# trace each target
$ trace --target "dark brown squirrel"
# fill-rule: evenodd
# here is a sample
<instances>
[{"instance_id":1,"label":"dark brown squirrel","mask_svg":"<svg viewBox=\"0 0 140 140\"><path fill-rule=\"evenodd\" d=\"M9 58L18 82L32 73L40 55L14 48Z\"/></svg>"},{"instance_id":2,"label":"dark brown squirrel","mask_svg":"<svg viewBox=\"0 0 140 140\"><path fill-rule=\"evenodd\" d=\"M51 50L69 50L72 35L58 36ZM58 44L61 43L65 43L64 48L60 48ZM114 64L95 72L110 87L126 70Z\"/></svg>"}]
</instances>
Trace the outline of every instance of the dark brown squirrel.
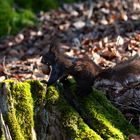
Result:
<instances>
[{"instance_id":1,"label":"dark brown squirrel","mask_svg":"<svg viewBox=\"0 0 140 140\"><path fill-rule=\"evenodd\" d=\"M78 93L82 94L86 94L90 92L94 83L95 78L101 70L101 68L93 62L93 61L86 57L87 58L73 58L59 52L58 43L52 43L50 47L50 50L44 55L43 56L41 61L43 64L51 66L50 76L47 84L50 85L54 83L59 79L59 80L64 79L69 75L73 76L77 83L77 85Z\"/></svg>"},{"instance_id":2,"label":"dark brown squirrel","mask_svg":"<svg viewBox=\"0 0 140 140\"><path fill-rule=\"evenodd\" d=\"M43 64L51 66L51 68L50 77L48 81L48 85L50 85L54 83L59 79L59 80L64 79L69 75L73 76L75 79L77 83L77 85L78 93L83 94L88 94L91 90L94 83L95 79L105 79L117 81L121 82L127 78L127 77L135 75L140 75L140 58L138 57L133 57L133 58L121 63L116 65L115 67L106 69L104 70L87 57L83 58L73 58L59 52L58 43L52 43L50 47L50 50L44 55L43 56L41 61Z\"/></svg>"}]
</instances>

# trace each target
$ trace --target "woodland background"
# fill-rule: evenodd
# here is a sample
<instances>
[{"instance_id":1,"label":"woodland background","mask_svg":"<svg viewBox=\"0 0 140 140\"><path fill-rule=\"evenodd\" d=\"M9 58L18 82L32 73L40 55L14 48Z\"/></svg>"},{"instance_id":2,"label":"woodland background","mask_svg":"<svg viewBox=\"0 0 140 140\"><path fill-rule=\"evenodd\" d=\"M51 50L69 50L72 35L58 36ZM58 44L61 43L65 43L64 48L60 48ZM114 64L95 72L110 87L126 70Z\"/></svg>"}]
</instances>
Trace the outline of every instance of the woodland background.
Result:
<instances>
[{"instance_id":1,"label":"woodland background","mask_svg":"<svg viewBox=\"0 0 140 140\"><path fill-rule=\"evenodd\" d=\"M15 33L25 26L29 26L33 25L37 23L36 14L40 12L41 11L46 11L51 9L55 9L63 3L71 3L77 0L58 0L60 1L54 0L34 0L36 1L32 0L1 0L0 3L0 36L5 35L7 35Z\"/></svg>"},{"instance_id":2,"label":"woodland background","mask_svg":"<svg viewBox=\"0 0 140 140\"><path fill-rule=\"evenodd\" d=\"M69 136L70 133L76 139L82 136L84 140L87 134L92 137L93 132L87 128L87 124L97 132L104 139L120 137L117 139L127 139L131 133L137 134L140 129L139 123L140 105L140 95L139 93L140 85L139 81L133 85L131 83L120 89L118 86L114 87L114 83L111 81L106 82L104 86L99 86L98 89L106 92L102 92L103 98L101 98L101 93L97 94L93 93L83 100L79 99L79 97L74 98L73 100L80 103L80 108L84 109L79 111L79 107L74 107L70 105L68 100L63 97L63 93L61 94L56 90L60 83L55 85L57 87L50 87L50 91L46 99L46 90L42 96L42 90L35 90L37 93L37 99L32 97L32 93L36 96L34 93L34 87L37 87L34 80L40 80L36 82L48 79L48 76L42 73L40 60L42 55L48 50L51 40L55 35L60 38L62 42L68 43L60 45L60 48L63 52L71 57L78 58L84 55L86 55L104 69L115 66L117 64L135 56L135 54L139 53L140 43L140 4L139 0L94 0L93 13L90 17L89 14L89 1L57 0L34 0L0 0L0 78L0 82L12 78L21 81L31 80L24 83L26 84L13 81L7 81L8 87L1 83L1 93L5 93L5 89L8 89L8 94L0 94L6 102L5 98L11 99L11 93L13 93L12 107L14 104L13 113L14 117L8 116L11 124L13 124L10 118L17 120L17 125L12 126L11 130L16 132L17 128L13 129L13 127L18 126L19 131L22 127L22 123L26 123L26 121L21 121L20 117L27 117L22 110L26 110L28 115L29 114L26 106L22 108L21 99L25 105L26 105L22 95L28 94L27 102L34 99L37 104L31 104L32 111L36 112L36 106L38 108L38 100L43 99L39 103L39 107L41 110L37 116L37 120L34 124L39 120L44 123L45 122L45 128L43 132L44 137L46 137L46 130L48 127L48 118L55 118L54 120L50 120L51 127L49 129L52 130L50 137L54 134L53 130L57 130L55 119L59 117L58 124L63 128L62 131L66 128L69 130L63 135ZM119 114L117 109L111 106L117 107L123 114L120 115L122 119L117 120L118 116L113 113ZM44 110L45 110L44 116L46 116L45 121L40 120L41 117ZM11 107L11 100L8 101L8 107ZM69 107L68 115L64 113ZM32 130L27 128L25 131L31 132ZM113 109L110 113L108 107L113 108ZM119 128L115 133L113 132L115 128ZM47 99L49 104L50 105L45 105ZM42 124L40 125L36 128L42 128ZM129 124L131 131L127 130ZM41 129L35 131L39 134ZM22 91L23 91L21 95L16 95ZM82 126L78 119L82 120ZM32 122L34 118L33 113L32 113ZM14 113L20 111L19 115ZM85 121L92 121L86 124ZM106 99L104 95L107 95L108 99ZM101 119L103 114L105 119ZM19 132L20 136L24 132ZM66 2L72 4L63 4ZM23 88L27 86L27 92L25 88ZM4 109L2 105L0 109ZM94 114L99 114L99 117ZM127 120L124 121L124 116ZM50 116L47 115L49 111ZM61 123L62 119L64 125ZM107 130L109 133L105 134ZM30 124L34 127L33 123ZM135 126L136 129L132 128Z\"/></svg>"}]
</instances>

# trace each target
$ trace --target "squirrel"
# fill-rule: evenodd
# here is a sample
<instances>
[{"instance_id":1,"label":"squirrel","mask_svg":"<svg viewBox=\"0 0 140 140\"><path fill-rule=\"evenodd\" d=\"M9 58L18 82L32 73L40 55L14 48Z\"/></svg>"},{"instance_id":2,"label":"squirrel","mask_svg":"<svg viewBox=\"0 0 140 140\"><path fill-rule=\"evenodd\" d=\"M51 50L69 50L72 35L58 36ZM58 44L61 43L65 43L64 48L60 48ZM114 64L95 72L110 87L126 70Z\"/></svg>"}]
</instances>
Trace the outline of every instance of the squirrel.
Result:
<instances>
[{"instance_id":1,"label":"squirrel","mask_svg":"<svg viewBox=\"0 0 140 140\"><path fill-rule=\"evenodd\" d=\"M91 90L94 83L95 77L96 76L98 75L101 70L101 68L97 65L90 59L88 57L82 58L76 58L70 57L66 55L59 52L58 43L51 43L50 46L50 48L48 52L44 54L41 61L44 65L42 69L43 73L47 74L49 73L48 68L49 66L50 68L50 70L49 79L47 83L47 85L50 85L54 83L58 80L62 80L66 78L69 75L73 76L75 80L77 83L77 90L79 94L88 94Z\"/></svg>"},{"instance_id":2,"label":"squirrel","mask_svg":"<svg viewBox=\"0 0 140 140\"><path fill-rule=\"evenodd\" d=\"M55 43L53 41L50 45L50 47L49 51L45 54L43 56L41 61L45 66L43 71L45 74L45 70L46 66L50 67L50 70L49 79L47 83L49 85L53 84L54 83L59 79L59 80L64 79L69 75L73 76L77 84L78 93L81 94L89 94L92 89L93 84L94 86L94 81L97 79L106 79L121 82L125 81L128 78L135 75L138 76L140 75L140 59L138 56L134 56L134 57L128 60L118 64L112 68L103 69L94 62L89 58L88 57L82 58L73 58L59 52L59 42Z\"/></svg>"}]
</instances>

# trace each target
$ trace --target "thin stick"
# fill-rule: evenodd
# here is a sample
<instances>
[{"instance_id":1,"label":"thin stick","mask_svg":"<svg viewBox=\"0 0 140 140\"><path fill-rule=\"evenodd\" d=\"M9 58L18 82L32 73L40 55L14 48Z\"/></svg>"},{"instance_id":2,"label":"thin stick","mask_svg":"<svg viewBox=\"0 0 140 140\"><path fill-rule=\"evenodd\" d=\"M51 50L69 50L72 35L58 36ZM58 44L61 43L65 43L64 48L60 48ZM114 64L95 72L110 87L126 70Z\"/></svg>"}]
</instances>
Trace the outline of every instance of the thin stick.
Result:
<instances>
[{"instance_id":1,"label":"thin stick","mask_svg":"<svg viewBox=\"0 0 140 140\"><path fill-rule=\"evenodd\" d=\"M12 140L12 138L8 127L5 123L3 117L1 110L0 108L0 122L1 126L3 129L6 140Z\"/></svg>"}]
</instances>

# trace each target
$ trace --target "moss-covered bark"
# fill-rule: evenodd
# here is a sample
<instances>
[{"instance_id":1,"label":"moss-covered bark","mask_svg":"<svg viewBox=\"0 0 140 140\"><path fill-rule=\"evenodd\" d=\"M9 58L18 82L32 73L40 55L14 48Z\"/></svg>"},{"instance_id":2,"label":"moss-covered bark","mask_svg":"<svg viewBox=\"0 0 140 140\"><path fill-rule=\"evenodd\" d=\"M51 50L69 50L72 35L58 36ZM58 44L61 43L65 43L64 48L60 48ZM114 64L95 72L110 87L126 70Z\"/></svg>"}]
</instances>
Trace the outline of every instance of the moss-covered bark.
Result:
<instances>
[{"instance_id":1,"label":"moss-covered bark","mask_svg":"<svg viewBox=\"0 0 140 140\"><path fill-rule=\"evenodd\" d=\"M80 97L75 94L75 83L71 82L64 87L59 85L51 86L47 89L47 95L46 92L46 86L38 81L31 80L23 82L19 82L11 80L8 80L0 84L0 109L2 113L5 123L8 127L13 140L36 140L80 140L112 140L126 140L128 135L131 133L136 133L135 128L127 122L123 116L105 97L101 92L95 90L90 94L85 97ZM5 139L4 136L4 131L2 127L0 132L1 140ZM66 87L69 86L66 91Z\"/></svg>"},{"instance_id":2,"label":"moss-covered bark","mask_svg":"<svg viewBox=\"0 0 140 140\"><path fill-rule=\"evenodd\" d=\"M47 107L50 113L51 112L55 109L54 116L56 116L58 121L60 121L59 126L60 126L59 129L61 129L66 135L65 137L57 134L57 138L59 135L60 139L62 137L64 139L81 140L81 139L92 140L102 140L102 139L94 130L90 129L90 128L83 120L80 116L78 112L72 107L69 104L64 98L64 97L60 95L58 91L57 91L55 87L49 87L47 97ZM55 127L56 126L52 126L53 123L52 122L49 123L52 123L51 126L51 127ZM54 135L54 133L57 131L52 131ZM52 117L52 114L51 116L48 117ZM56 138L55 136L54 138Z\"/></svg>"},{"instance_id":3,"label":"moss-covered bark","mask_svg":"<svg viewBox=\"0 0 140 140\"><path fill-rule=\"evenodd\" d=\"M57 111L57 112L61 112L61 115L59 114L61 121L62 126L65 131L66 135L71 139L91 139L96 140L100 139L109 140L126 140L129 134L132 133L136 133L136 131L134 127L128 123L128 122L124 117L121 112L112 105L110 101L108 101L108 100L103 93L94 89L92 93L88 95L83 97L75 95L75 82L74 84L73 81L66 85L67 89L68 90L57 88L59 89L58 91L52 87L49 88L47 97L48 101L48 106L55 106ZM51 111L52 109L48 107L48 110Z\"/></svg>"},{"instance_id":4,"label":"moss-covered bark","mask_svg":"<svg viewBox=\"0 0 140 140\"><path fill-rule=\"evenodd\" d=\"M46 92L45 89L41 83L37 81L33 81L19 82L10 80L4 81L6 82L1 83L0 106L5 122L8 125L12 139L17 140L23 140L36 139L36 132L38 132L38 128L36 128L35 125L38 126L38 121L36 121L38 116L39 116L39 112L42 112L42 107L44 104ZM41 132L37 134L39 136Z\"/></svg>"}]
</instances>

